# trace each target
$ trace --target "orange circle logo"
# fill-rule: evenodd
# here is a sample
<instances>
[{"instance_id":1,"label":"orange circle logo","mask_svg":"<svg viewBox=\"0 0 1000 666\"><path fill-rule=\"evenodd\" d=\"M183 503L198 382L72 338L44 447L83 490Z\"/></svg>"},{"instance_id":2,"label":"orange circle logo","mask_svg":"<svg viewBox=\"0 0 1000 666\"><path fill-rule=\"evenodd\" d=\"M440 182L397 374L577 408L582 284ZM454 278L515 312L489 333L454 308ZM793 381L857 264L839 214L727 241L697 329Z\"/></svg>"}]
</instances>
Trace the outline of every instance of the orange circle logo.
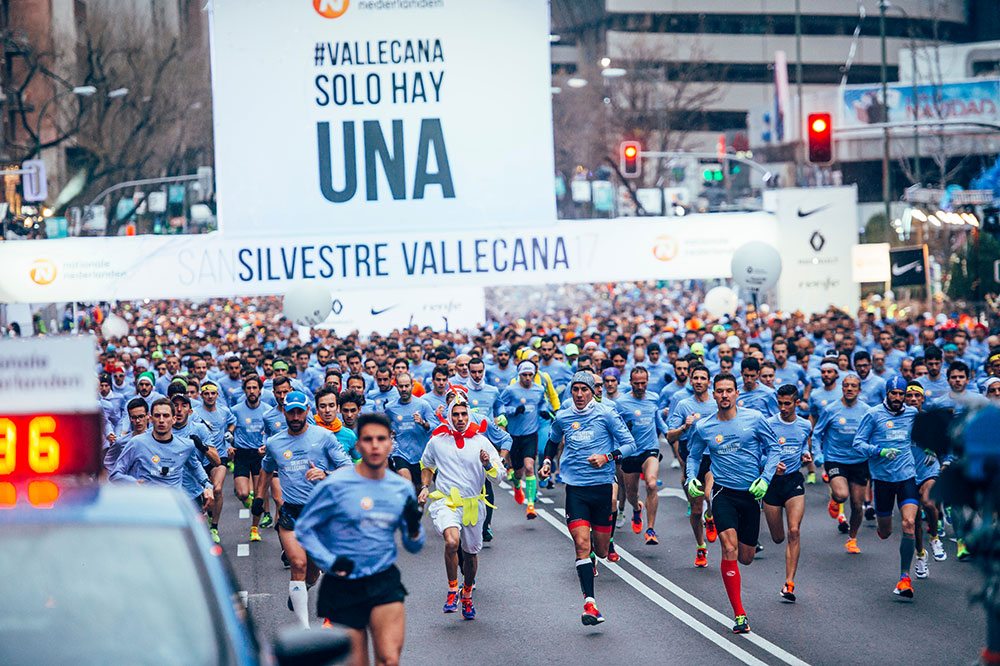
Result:
<instances>
[{"instance_id":1,"label":"orange circle logo","mask_svg":"<svg viewBox=\"0 0 1000 666\"><path fill-rule=\"evenodd\" d=\"M718 443L722 443L724 439L723 435L720 434L716 436L715 441Z\"/></svg>"},{"instance_id":2,"label":"orange circle logo","mask_svg":"<svg viewBox=\"0 0 1000 666\"><path fill-rule=\"evenodd\" d=\"M347 10L349 5L349 0L313 0L312 4L316 12L324 18L332 19L337 18L344 14Z\"/></svg>"},{"instance_id":3,"label":"orange circle logo","mask_svg":"<svg viewBox=\"0 0 1000 666\"><path fill-rule=\"evenodd\" d=\"M286 450L283 454L284 458L288 459L292 458L293 453L289 450Z\"/></svg>"},{"instance_id":4,"label":"orange circle logo","mask_svg":"<svg viewBox=\"0 0 1000 666\"><path fill-rule=\"evenodd\" d=\"M669 236L658 236L653 246L653 255L657 260L665 262L672 260L677 255L678 247L676 240Z\"/></svg>"},{"instance_id":5,"label":"orange circle logo","mask_svg":"<svg viewBox=\"0 0 1000 666\"><path fill-rule=\"evenodd\" d=\"M43 286L51 283L57 278L57 269L55 263L47 259L38 259L34 261L30 270L30 279L37 284Z\"/></svg>"},{"instance_id":6,"label":"orange circle logo","mask_svg":"<svg viewBox=\"0 0 1000 666\"><path fill-rule=\"evenodd\" d=\"M743 400L738 400L737 402L738 406L743 406L744 404Z\"/></svg>"},{"instance_id":7,"label":"orange circle logo","mask_svg":"<svg viewBox=\"0 0 1000 666\"><path fill-rule=\"evenodd\" d=\"M846 418L842 417L839 419L839 423L843 425L844 424L846 424Z\"/></svg>"},{"instance_id":8,"label":"orange circle logo","mask_svg":"<svg viewBox=\"0 0 1000 666\"><path fill-rule=\"evenodd\" d=\"M152 457L152 461L154 464L158 464L160 461L160 459L158 455L153 455Z\"/></svg>"},{"instance_id":9,"label":"orange circle logo","mask_svg":"<svg viewBox=\"0 0 1000 666\"><path fill-rule=\"evenodd\" d=\"M360 504L363 509L368 510L372 509L374 505L372 498L366 496L362 498Z\"/></svg>"},{"instance_id":10,"label":"orange circle logo","mask_svg":"<svg viewBox=\"0 0 1000 666\"><path fill-rule=\"evenodd\" d=\"M579 429L580 425L578 422L574 422L573 424L572 422L571 428L575 430Z\"/></svg>"},{"instance_id":11,"label":"orange circle logo","mask_svg":"<svg viewBox=\"0 0 1000 666\"><path fill-rule=\"evenodd\" d=\"M783 437L779 437L778 440L779 444L785 444L786 440L787 439Z\"/></svg>"},{"instance_id":12,"label":"orange circle logo","mask_svg":"<svg viewBox=\"0 0 1000 666\"><path fill-rule=\"evenodd\" d=\"M890 429L894 427L894 423L891 421L887 421L886 426L886 427Z\"/></svg>"}]
</instances>

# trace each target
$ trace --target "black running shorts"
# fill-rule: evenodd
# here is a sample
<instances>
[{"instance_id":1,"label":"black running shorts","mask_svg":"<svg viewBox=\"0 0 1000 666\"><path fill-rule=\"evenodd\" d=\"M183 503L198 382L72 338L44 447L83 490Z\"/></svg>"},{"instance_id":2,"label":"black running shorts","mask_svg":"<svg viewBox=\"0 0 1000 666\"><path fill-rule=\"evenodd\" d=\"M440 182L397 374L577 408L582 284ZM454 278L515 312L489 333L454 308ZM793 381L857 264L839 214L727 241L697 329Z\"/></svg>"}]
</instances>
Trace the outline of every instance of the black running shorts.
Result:
<instances>
[{"instance_id":1,"label":"black running shorts","mask_svg":"<svg viewBox=\"0 0 1000 666\"><path fill-rule=\"evenodd\" d=\"M566 485L566 499L565 503L567 524L570 529L578 526L589 525L594 531L610 533L612 524L612 483L590 486L580 486Z\"/></svg>"},{"instance_id":2,"label":"black running shorts","mask_svg":"<svg viewBox=\"0 0 1000 666\"><path fill-rule=\"evenodd\" d=\"M392 469L398 473L401 469L408 469L410 473L412 482L419 482L421 478L421 468L419 462L415 463L411 463L401 456L392 456L390 459L390 465Z\"/></svg>"},{"instance_id":3,"label":"black running shorts","mask_svg":"<svg viewBox=\"0 0 1000 666\"><path fill-rule=\"evenodd\" d=\"M849 484L854 485L867 485L870 479L869 467L867 462L853 463L842 463L829 460L824 461L824 467L830 479L840 476L846 478Z\"/></svg>"},{"instance_id":4,"label":"black running shorts","mask_svg":"<svg viewBox=\"0 0 1000 666\"><path fill-rule=\"evenodd\" d=\"M888 481L874 480L873 485L874 506L877 516L887 517L892 515L894 503L901 507L906 504L912 504L919 507L919 494L915 479L911 478L903 481L894 482Z\"/></svg>"},{"instance_id":5,"label":"black running shorts","mask_svg":"<svg viewBox=\"0 0 1000 666\"><path fill-rule=\"evenodd\" d=\"M524 458L536 459L538 452L538 432L527 435L512 435L512 441L510 449L510 457L513 469L518 470L524 466Z\"/></svg>"},{"instance_id":6,"label":"black running shorts","mask_svg":"<svg viewBox=\"0 0 1000 666\"><path fill-rule=\"evenodd\" d=\"M804 478L800 470L790 474L778 475L773 476L762 502L770 506L783 507L789 499L804 495Z\"/></svg>"},{"instance_id":7,"label":"black running shorts","mask_svg":"<svg viewBox=\"0 0 1000 666\"><path fill-rule=\"evenodd\" d=\"M736 530L739 543L755 547L758 542L760 522L760 504L749 491L729 489L715 484L712 495L712 511L717 530L721 533L728 529Z\"/></svg>"},{"instance_id":8,"label":"black running shorts","mask_svg":"<svg viewBox=\"0 0 1000 666\"><path fill-rule=\"evenodd\" d=\"M648 458L655 457L659 460L662 460L662 455L658 449L651 449L641 452L636 455L623 458L620 464L622 472L633 474L641 473L643 465Z\"/></svg>"},{"instance_id":9,"label":"black running shorts","mask_svg":"<svg viewBox=\"0 0 1000 666\"><path fill-rule=\"evenodd\" d=\"M247 477L260 474L262 457L260 453L255 449L237 448L234 451L233 463L234 461L234 478Z\"/></svg>"},{"instance_id":10,"label":"black running shorts","mask_svg":"<svg viewBox=\"0 0 1000 666\"><path fill-rule=\"evenodd\" d=\"M328 573L322 577L317 606L317 615L334 623L358 630L363 630L368 626L372 610L379 606L403 601L408 592L402 584L398 568L393 565L383 571L369 576L351 579Z\"/></svg>"},{"instance_id":11,"label":"black running shorts","mask_svg":"<svg viewBox=\"0 0 1000 666\"><path fill-rule=\"evenodd\" d=\"M277 526L281 529L290 531L294 531L295 522L304 508L304 504L295 504L287 502L283 502L278 512Z\"/></svg>"}]
</instances>

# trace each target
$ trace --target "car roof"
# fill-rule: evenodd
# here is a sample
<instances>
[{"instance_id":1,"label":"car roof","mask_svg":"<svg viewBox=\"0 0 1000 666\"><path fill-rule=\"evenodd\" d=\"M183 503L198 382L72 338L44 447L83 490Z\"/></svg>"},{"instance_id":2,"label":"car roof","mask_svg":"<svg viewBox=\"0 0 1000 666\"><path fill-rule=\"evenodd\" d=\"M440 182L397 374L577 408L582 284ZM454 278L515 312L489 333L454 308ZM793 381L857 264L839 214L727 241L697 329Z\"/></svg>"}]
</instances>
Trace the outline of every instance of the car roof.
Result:
<instances>
[{"instance_id":1,"label":"car roof","mask_svg":"<svg viewBox=\"0 0 1000 666\"><path fill-rule=\"evenodd\" d=\"M165 488L113 483L92 484L74 483L70 480L65 484L53 481L59 486L58 498L50 505L36 507L29 501L27 487L17 488L17 503L12 507L0 510L0 523L68 523L91 524L145 525L169 527L186 527L189 523L187 513L182 510L181 502L187 501L181 493Z\"/></svg>"}]
</instances>

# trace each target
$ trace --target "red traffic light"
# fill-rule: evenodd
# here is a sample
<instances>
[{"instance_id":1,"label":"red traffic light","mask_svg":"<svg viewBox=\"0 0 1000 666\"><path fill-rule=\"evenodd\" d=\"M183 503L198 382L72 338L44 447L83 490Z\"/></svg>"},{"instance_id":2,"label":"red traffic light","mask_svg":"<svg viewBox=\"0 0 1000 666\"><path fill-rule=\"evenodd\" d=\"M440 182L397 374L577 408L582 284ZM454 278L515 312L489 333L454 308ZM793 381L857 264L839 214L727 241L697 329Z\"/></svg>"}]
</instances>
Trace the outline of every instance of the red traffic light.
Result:
<instances>
[{"instance_id":1,"label":"red traffic light","mask_svg":"<svg viewBox=\"0 0 1000 666\"><path fill-rule=\"evenodd\" d=\"M827 165L833 163L833 147L831 113L815 113L809 115L807 119L807 162L814 165Z\"/></svg>"},{"instance_id":2,"label":"red traffic light","mask_svg":"<svg viewBox=\"0 0 1000 666\"><path fill-rule=\"evenodd\" d=\"M620 170L623 177L631 178L635 178L639 176L641 172L640 158L641 144L635 141L624 141L620 147Z\"/></svg>"}]
</instances>

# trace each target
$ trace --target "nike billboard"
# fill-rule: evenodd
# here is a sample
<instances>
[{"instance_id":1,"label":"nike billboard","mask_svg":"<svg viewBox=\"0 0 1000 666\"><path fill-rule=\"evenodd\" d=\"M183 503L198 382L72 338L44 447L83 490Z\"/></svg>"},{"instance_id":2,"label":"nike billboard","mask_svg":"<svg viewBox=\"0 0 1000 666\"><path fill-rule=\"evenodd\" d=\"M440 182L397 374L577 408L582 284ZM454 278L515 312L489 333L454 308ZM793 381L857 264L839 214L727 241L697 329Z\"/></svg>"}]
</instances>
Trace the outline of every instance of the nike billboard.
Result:
<instances>
[{"instance_id":1,"label":"nike billboard","mask_svg":"<svg viewBox=\"0 0 1000 666\"><path fill-rule=\"evenodd\" d=\"M895 249L890 251L891 288L907 286L925 286L927 281L927 261L926 246Z\"/></svg>"}]
</instances>

